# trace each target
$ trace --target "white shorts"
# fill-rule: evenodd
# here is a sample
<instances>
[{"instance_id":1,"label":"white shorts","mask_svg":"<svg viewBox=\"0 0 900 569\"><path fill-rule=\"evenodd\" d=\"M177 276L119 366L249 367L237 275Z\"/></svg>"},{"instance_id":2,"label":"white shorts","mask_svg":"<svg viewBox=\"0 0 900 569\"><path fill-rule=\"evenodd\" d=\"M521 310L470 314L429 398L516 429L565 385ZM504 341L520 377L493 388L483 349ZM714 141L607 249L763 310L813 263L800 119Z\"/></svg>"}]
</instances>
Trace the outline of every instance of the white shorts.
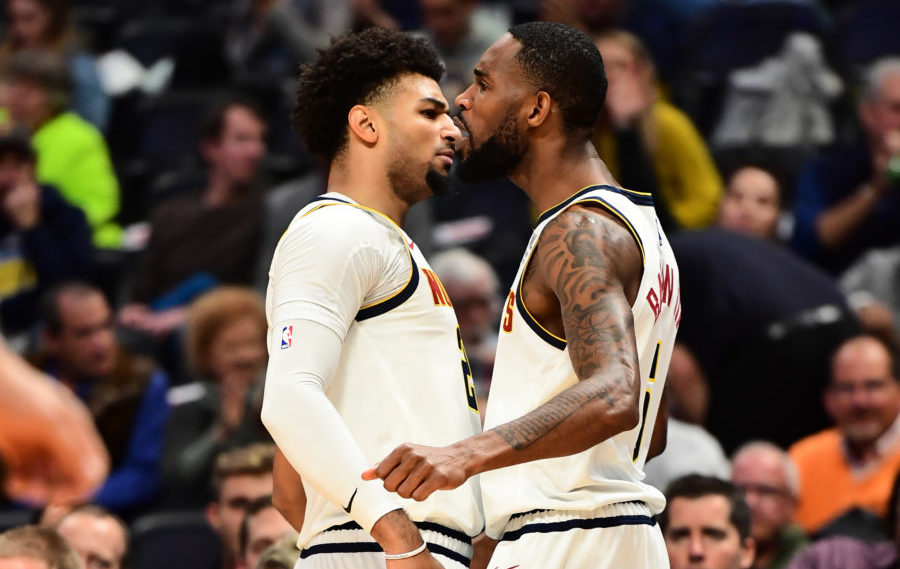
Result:
<instances>
[{"instance_id":1,"label":"white shorts","mask_svg":"<svg viewBox=\"0 0 900 569\"><path fill-rule=\"evenodd\" d=\"M663 537L655 518L643 502L627 502L609 505L587 512L545 510L515 516L508 522L505 531L492 556L488 569L604 569L666 569L670 567Z\"/></svg>"},{"instance_id":2,"label":"white shorts","mask_svg":"<svg viewBox=\"0 0 900 569\"><path fill-rule=\"evenodd\" d=\"M386 564L382 548L353 521L326 530L317 535L304 547L294 569L386 569ZM429 551L445 569L467 569L473 552L470 538L461 532L429 522L416 522Z\"/></svg>"}]
</instances>

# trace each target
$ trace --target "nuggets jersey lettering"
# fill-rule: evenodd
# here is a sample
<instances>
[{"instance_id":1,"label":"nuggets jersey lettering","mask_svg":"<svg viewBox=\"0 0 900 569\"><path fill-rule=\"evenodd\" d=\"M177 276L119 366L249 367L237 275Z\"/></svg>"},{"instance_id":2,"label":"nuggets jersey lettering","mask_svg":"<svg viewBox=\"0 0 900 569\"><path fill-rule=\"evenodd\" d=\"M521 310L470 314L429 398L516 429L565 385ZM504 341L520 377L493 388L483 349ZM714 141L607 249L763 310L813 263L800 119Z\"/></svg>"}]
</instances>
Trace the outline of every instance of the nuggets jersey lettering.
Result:
<instances>
[{"instance_id":1,"label":"nuggets jersey lettering","mask_svg":"<svg viewBox=\"0 0 900 569\"><path fill-rule=\"evenodd\" d=\"M533 319L520 299L522 278L541 234L548 222L574 204L584 204L602 208L621 220L632 233L641 250L644 269L638 294L632 308L639 357L641 388L641 419L639 425L578 454L536 461L487 472L480 476L488 536L499 539L511 515L538 509L589 511L608 504L631 501L644 501L655 514L663 509L665 502L660 491L644 483L642 469L646 459L680 316L680 295L677 266L670 246L658 223L650 195L608 186L592 186L582 190L542 215L529 243L507 299L500 326L498 345L484 428L489 429L521 417L549 400L578 381L564 339L554 336Z\"/></svg>"},{"instance_id":2,"label":"nuggets jersey lettering","mask_svg":"<svg viewBox=\"0 0 900 569\"><path fill-rule=\"evenodd\" d=\"M368 460L373 464L404 442L438 446L447 445L480 432L480 420L475 401L474 390L452 305L440 282L419 250L401 229L380 213L326 194L302 209L292 224L303 223L304 216L314 216L320 208L344 208L368 211L365 222L379 223L398 233L397 246L405 249L409 259L410 275L406 285L387 298L360 308L343 342L340 365L326 388L326 395L340 414ZM483 521L477 480L471 480L456 490L436 493L423 502L402 499L405 510L413 521L433 522L474 536L482 530ZM343 509L324 498L310 485L303 484L308 498L304 523L298 544L302 547L323 530L352 521ZM345 230L351 231L361 217L355 214ZM298 417L297 428L303 428L303 417ZM281 338L282 345L292 340Z\"/></svg>"}]
</instances>

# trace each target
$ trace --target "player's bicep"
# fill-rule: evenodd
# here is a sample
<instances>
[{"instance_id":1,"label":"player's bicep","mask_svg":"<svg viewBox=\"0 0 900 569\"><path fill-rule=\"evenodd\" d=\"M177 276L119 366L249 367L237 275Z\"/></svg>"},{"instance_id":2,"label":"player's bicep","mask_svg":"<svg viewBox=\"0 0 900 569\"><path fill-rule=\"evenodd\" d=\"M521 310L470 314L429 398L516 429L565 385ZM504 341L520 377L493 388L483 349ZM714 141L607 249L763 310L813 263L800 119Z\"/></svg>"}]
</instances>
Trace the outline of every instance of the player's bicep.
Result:
<instances>
[{"instance_id":1,"label":"player's bicep","mask_svg":"<svg viewBox=\"0 0 900 569\"><path fill-rule=\"evenodd\" d=\"M595 212L578 209L565 212L552 221L544 230L535 265L543 281L553 292L559 300L562 322L570 357L579 379L583 380L602 372L614 372L631 380L638 378L638 362L631 307L626 295L622 275L628 268L635 245L630 235L614 221Z\"/></svg>"}]
</instances>

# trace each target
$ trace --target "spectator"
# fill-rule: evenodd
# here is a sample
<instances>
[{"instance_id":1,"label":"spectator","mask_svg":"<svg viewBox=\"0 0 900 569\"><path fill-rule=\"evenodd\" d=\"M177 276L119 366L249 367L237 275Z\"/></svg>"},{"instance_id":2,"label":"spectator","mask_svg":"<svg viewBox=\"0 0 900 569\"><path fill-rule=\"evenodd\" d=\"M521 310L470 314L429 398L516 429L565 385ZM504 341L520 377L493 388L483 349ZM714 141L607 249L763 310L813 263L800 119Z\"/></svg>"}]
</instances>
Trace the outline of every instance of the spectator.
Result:
<instances>
[{"instance_id":1,"label":"spectator","mask_svg":"<svg viewBox=\"0 0 900 569\"><path fill-rule=\"evenodd\" d=\"M440 84L443 92L448 101L453 101L471 82L473 71L482 53L500 36L506 31L509 23L497 18L495 14L481 9L478 0L418 0L424 28L420 33L433 42L446 66L446 70Z\"/></svg>"},{"instance_id":2,"label":"spectator","mask_svg":"<svg viewBox=\"0 0 900 569\"><path fill-rule=\"evenodd\" d=\"M667 508L658 519L665 539L670 561L671 569L749 569L753 564L755 548L753 539L750 535L751 521L751 512L739 489L725 480L699 475L689 475L672 482L666 490Z\"/></svg>"},{"instance_id":3,"label":"spectator","mask_svg":"<svg viewBox=\"0 0 900 569\"><path fill-rule=\"evenodd\" d=\"M45 297L42 305L45 349L33 359L34 364L72 390L90 409L112 460L111 474L91 501L120 514L133 514L140 508L148 505L157 495L161 487L160 468L165 425L168 414L166 395L169 386L167 377L149 362L127 352L119 346L114 335L113 318L109 304L98 288L82 283L68 283L51 290Z\"/></svg>"},{"instance_id":4,"label":"spectator","mask_svg":"<svg viewBox=\"0 0 900 569\"><path fill-rule=\"evenodd\" d=\"M296 538L291 535L282 538L267 548L260 557L257 565L255 569L293 569L299 557L300 553L296 546Z\"/></svg>"},{"instance_id":5,"label":"spectator","mask_svg":"<svg viewBox=\"0 0 900 569\"><path fill-rule=\"evenodd\" d=\"M663 210L669 214L678 228L695 229L709 225L714 221L722 190L721 179L702 138L687 116L658 96L653 62L638 38L623 30L606 31L597 37L596 44L603 57L609 81L609 90L605 107L607 120L594 138L598 152L614 176L626 187L655 194ZM648 170L645 157L649 158L654 176Z\"/></svg>"},{"instance_id":6,"label":"spectator","mask_svg":"<svg viewBox=\"0 0 900 569\"><path fill-rule=\"evenodd\" d=\"M900 243L895 221L900 215L900 177L889 173L889 162L900 155L900 58L889 58L877 61L870 69L858 108L858 115L865 141L850 148L841 148L824 154L808 165L800 175L794 211L796 222L792 243L797 250L830 271L838 273L845 269L866 250Z\"/></svg>"},{"instance_id":7,"label":"spectator","mask_svg":"<svg viewBox=\"0 0 900 569\"><path fill-rule=\"evenodd\" d=\"M188 314L186 350L197 381L171 390L169 397L173 407L166 438L163 466L168 501L179 507L205 504L209 499L209 482L216 456L226 449L270 439L259 418L262 400L262 381L266 365L266 336L267 326L262 301L251 289L236 287L221 287L198 298L191 306Z\"/></svg>"},{"instance_id":8,"label":"spectator","mask_svg":"<svg viewBox=\"0 0 900 569\"><path fill-rule=\"evenodd\" d=\"M740 447L732 459L731 482L742 490L752 513L751 534L756 546L754 569L782 569L789 563L793 556L808 543L802 528L792 524L799 488L797 469L786 452L771 443L755 440Z\"/></svg>"},{"instance_id":9,"label":"spectator","mask_svg":"<svg viewBox=\"0 0 900 569\"><path fill-rule=\"evenodd\" d=\"M82 569L123 569L123 563L128 551L128 528L122 520L103 508L91 504L75 508L61 519L55 529L75 551L82 563Z\"/></svg>"},{"instance_id":10,"label":"spectator","mask_svg":"<svg viewBox=\"0 0 900 569\"><path fill-rule=\"evenodd\" d=\"M831 361L831 377L823 398L825 409L835 423L834 427L802 439L790 448L790 453L799 470L801 491L796 520L810 535L854 506L862 507L882 516L887 510L894 477L900 467L900 387L897 383L892 354L882 343L870 336L860 336L846 341L838 348Z\"/></svg>"},{"instance_id":11,"label":"spectator","mask_svg":"<svg viewBox=\"0 0 900 569\"><path fill-rule=\"evenodd\" d=\"M73 111L101 131L105 130L109 112L109 99L103 88L94 58L79 45L77 34L70 21L69 0L6 0L7 31L0 47L0 66L4 66L16 52L25 49L45 49L59 54L65 62L74 83L70 107Z\"/></svg>"},{"instance_id":12,"label":"spectator","mask_svg":"<svg viewBox=\"0 0 900 569\"><path fill-rule=\"evenodd\" d=\"M11 569L83 569L77 555L61 536L51 529L34 526L23 526L6 531L0 535L0 564Z\"/></svg>"},{"instance_id":13,"label":"spectator","mask_svg":"<svg viewBox=\"0 0 900 569\"><path fill-rule=\"evenodd\" d=\"M0 299L0 320L4 334L9 335L26 331L36 322L39 296L50 287L64 280L84 276L90 271L92 252L89 229L81 211L65 202L53 187L39 184L35 181L35 154L26 139L14 135L0 138Z\"/></svg>"},{"instance_id":14,"label":"spectator","mask_svg":"<svg viewBox=\"0 0 900 569\"><path fill-rule=\"evenodd\" d=\"M93 126L75 114L66 110L71 93L71 81L63 61L58 55L47 51L23 50L16 53L10 60L6 73L9 82L7 106L11 125L31 135L31 141L37 153L37 178L39 182L54 185L66 200L82 209L92 230L94 244L99 247L114 248L121 244L121 228L113 221L120 207L119 187L103 135Z\"/></svg>"},{"instance_id":15,"label":"spectator","mask_svg":"<svg viewBox=\"0 0 900 569\"><path fill-rule=\"evenodd\" d=\"M213 107L204 124L202 152L208 164L208 181L202 192L174 198L160 205L152 216L150 241L139 266L133 297L135 302L122 308L120 320L124 326L160 337L167 336L184 322L185 304L198 293L218 283L252 285L257 255L261 246L264 210L261 193L255 187L260 164L265 152L265 125L260 113L247 101L229 100Z\"/></svg>"},{"instance_id":16,"label":"spectator","mask_svg":"<svg viewBox=\"0 0 900 569\"><path fill-rule=\"evenodd\" d=\"M900 348L897 335L897 326L900 321L900 245L889 248L872 250L867 253L846 271L839 279L840 287L848 296L848 301L855 312L865 330L883 340L889 345Z\"/></svg>"},{"instance_id":17,"label":"spectator","mask_svg":"<svg viewBox=\"0 0 900 569\"><path fill-rule=\"evenodd\" d=\"M496 339L500 310L499 284L497 276L492 267L482 258L464 249L458 248L439 253L432 258L431 265L450 297L459 325L462 341L472 368L472 374L478 388L479 398L486 401L496 349ZM484 409L480 400L479 409Z\"/></svg>"},{"instance_id":18,"label":"spectator","mask_svg":"<svg viewBox=\"0 0 900 569\"><path fill-rule=\"evenodd\" d=\"M240 538L241 552L244 569L256 568L263 553L271 546L284 537L293 535L295 543L298 534L279 512L272 503L272 495L267 495L256 499L249 505L241 525Z\"/></svg>"},{"instance_id":19,"label":"spectator","mask_svg":"<svg viewBox=\"0 0 900 569\"><path fill-rule=\"evenodd\" d=\"M781 208L781 184L774 173L762 167L751 165L737 167L729 177L718 211L718 225L729 230L765 239L775 239Z\"/></svg>"},{"instance_id":20,"label":"spectator","mask_svg":"<svg viewBox=\"0 0 900 569\"><path fill-rule=\"evenodd\" d=\"M774 243L716 228L679 234L670 241L679 263L683 317L669 375L673 413L694 423L705 424L729 454L748 440L763 438L785 448L797 440L828 425L829 419L821 408L808 402L811 393L821 393L828 373L827 358L840 343L858 333L857 324L836 284L825 274Z\"/></svg>"},{"instance_id":21,"label":"spectator","mask_svg":"<svg viewBox=\"0 0 900 569\"><path fill-rule=\"evenodd\" d=\"M731 471L730 463L717 439L699 425L694 425L670 416L666 426L666 444L663 453L647 462L644 467L645 477L644 481L662 491L674 480L689 474L700 474L727 479Z\"/></svg>"},{"instance_id":22,"label":"spectator","mask_svg":"<svg viewBox=\"0 0 900 569\"><path fill-rule=\"evenodd\" d=\"M272 474L274 446L270 444L257 443L249 446L236 448L221 454L217 459L214 467L212 481L215 497L207 506L206 513L210 524L223 540L223 569L241 569L240 529L249 505L258 498L271 495L273 490Z\"/></svg>"}]
</instances>

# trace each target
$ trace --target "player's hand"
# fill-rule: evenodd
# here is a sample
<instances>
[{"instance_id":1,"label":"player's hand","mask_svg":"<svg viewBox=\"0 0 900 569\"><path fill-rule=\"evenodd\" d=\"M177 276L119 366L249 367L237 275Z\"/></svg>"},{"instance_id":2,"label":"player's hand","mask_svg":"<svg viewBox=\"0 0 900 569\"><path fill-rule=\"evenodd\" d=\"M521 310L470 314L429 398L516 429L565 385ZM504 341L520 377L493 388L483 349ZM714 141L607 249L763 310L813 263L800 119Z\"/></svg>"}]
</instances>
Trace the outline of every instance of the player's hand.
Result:
<instances>
[{"instance_id":1,"label":"player's hand","mask_svg":"<svg viewBox=\"0 0 900 569\"><path fill-rule=\"evenodd\" d=\"M469 454L464 452L460 448L453 445L446 447L431 447L406 443L399 446L373 468L363 472L362 479L367 480L383 479L386 490L395 492L402 497L423 501L435 491L453 489L463 484L468 478L466 467Z\"/></svg>"}]
</instances>

